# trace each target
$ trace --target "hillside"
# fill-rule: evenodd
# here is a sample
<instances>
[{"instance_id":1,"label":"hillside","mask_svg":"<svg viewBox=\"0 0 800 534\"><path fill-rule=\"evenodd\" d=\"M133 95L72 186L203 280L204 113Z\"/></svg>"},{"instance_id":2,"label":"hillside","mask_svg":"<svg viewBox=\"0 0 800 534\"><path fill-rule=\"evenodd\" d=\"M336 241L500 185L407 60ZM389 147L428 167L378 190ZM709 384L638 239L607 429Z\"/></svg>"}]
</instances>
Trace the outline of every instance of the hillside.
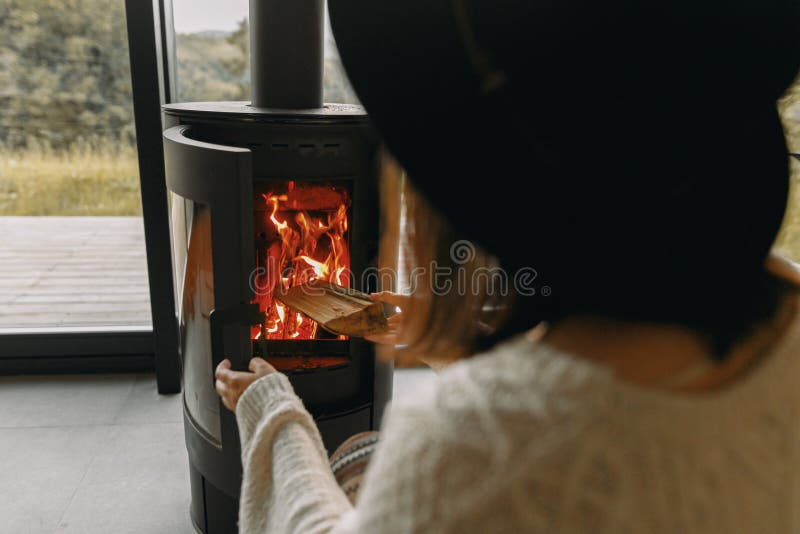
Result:
<instances>
[{"instance_id":1,"label":"hillside","mask_svg":"<svg viewBox=\"0 0 800 534\"><path fill-rule=\"evenodd\" d=\"M249 100L249 36L246 21L242 21L238 29L232 33L218 32L205 32L176 35L176 51L178 66L178 100L186 101ZM350 86L340 61L335 53L327 53L324 65L324 102L357 103L357 99ZM329 47L336 46L330 41Z\"/></svg>"},{"instance_id":2,"label":"hillside","mask_svg":"<svg viewBox=\"0 0 800 534\"><path fill-rule=\"evenodd\" d=\"M242 49L228 41L230 35L223 32L203 32L190 34L180 34L176 36L176 50L178 69L178 101L230 100L242 100L247 98L248 89L245 76L237 76L233 65L242 60Z\"/></svg>"}]
</instances>

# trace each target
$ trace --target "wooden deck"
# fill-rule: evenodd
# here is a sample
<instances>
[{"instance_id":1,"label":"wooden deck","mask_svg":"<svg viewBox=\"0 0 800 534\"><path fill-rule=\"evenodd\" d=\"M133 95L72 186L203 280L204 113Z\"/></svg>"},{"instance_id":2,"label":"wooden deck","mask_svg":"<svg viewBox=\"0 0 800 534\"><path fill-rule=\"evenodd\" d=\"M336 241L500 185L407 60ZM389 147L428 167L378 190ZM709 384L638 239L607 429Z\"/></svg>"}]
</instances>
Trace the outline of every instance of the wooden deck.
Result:
<instances>
[{"instance_id":1,"label":"wooden deck","mask_svg":"<svg viewBox=\"0 0 800 534\"><path fill-rule=\"evenodd\" d=\"M21 328L48 328L151 327L151 321L142 219L137 217L0 217L0 331Z\"/></svg>"}]
</instances>

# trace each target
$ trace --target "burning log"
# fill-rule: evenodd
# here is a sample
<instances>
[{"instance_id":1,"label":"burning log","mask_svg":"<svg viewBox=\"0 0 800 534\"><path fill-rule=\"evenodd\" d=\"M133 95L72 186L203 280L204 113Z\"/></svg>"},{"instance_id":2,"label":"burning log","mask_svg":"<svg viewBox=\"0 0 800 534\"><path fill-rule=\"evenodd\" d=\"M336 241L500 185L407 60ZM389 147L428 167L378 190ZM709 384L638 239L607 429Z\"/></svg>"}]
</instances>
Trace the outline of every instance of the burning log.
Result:
<instances>
[{"instance_id":1,"label":"burning log","mask_svg":"<svg viewBox=\"0 0 800 534\"><path fill-rule=\"evenodd\" d=\"M307 316L325 329L334 334L361 337L383 333L388 327L382 304L371 300L368 295L361 292L318 279L314 279L301 285L295 286L283 292L276 293L276 298L293 310Z\"/></svg>"}]
</instances>

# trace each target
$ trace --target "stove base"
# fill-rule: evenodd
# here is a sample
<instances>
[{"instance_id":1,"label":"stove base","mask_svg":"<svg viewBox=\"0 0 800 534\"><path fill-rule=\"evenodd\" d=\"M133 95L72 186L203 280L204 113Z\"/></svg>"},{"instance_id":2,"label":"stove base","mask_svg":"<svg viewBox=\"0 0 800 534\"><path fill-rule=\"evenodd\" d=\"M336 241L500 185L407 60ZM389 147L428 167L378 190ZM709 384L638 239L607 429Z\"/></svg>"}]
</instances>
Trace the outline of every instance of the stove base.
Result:
<instances>
[{"instance_id":1,"label":"stove base","mask_svg":"<svg viewBox=\"0 0 800 534\"><path fill-rule=\"evenodd\" d=\"M208 481L191 463L189 467L192 498L190 514L193 525L198 532L204 534L237 534L238 510L238 500L228 495Z\"/></svg>"}]
</instances>

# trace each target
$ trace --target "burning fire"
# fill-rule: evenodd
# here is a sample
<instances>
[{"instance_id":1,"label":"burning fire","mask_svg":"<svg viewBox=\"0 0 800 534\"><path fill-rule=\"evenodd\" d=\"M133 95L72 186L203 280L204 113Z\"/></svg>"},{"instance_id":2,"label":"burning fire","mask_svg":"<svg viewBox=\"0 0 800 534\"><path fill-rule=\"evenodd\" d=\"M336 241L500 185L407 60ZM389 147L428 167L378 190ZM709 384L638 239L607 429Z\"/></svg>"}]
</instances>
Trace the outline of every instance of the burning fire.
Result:
<instances>
[{"instance_id":1,"label":"burning fire","mask_svg":"<svg viewBox=\"0 0 800 534\"><path fill-rule=\"evenodd\" d=\"M347 239L349 198L342 189L326 184L303 183L297 186L291 181L278 184L270 191L261 195L267 211L256 210L257 216L263 216L266 230L261 236L265 241L258 249L258 265L264 271L256 280L258 291L255 301L266 316L263 337L267 339L315 339L318 333L318 324L299 313L292 312L272 297L277 289L285 290L313 279L320 279L348 287L350 259ZM262 328L257 326L251 332L251 339L262 339Z\"/></svg>"}]
</instances>

